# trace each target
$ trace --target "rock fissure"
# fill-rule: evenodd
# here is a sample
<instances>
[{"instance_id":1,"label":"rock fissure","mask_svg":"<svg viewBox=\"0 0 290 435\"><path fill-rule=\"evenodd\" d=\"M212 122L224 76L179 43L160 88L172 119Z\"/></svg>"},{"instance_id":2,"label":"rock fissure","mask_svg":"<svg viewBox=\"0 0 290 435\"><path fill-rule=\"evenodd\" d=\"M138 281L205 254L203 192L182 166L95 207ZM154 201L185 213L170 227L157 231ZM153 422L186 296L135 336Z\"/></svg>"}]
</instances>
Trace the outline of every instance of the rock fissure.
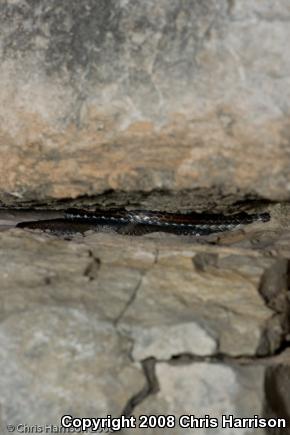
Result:
<instances>
[{"instance_id":1,"label":"rock fissure","mask_svg":"<svg viewBox=\"0 0 290 435\"><path fill-rule=\"evenodd\" d=\"M144 386L141 391L136 394L129 399L123 410L121 415L127 416L133 413L135 408L144 401L151 395L156 394L159 390L159 386L155 371L156 362L155 358L148 358L141 362L146 381Z\"/></svg>"},{"instance_id":2,"label":"rock fissure","mask_svg":"<svg viewBox=\"0 0 290 435\"><path fill-rule=\"evenodd\" d=\"M279 362L278 354L270 357L229 357L225 355L218 355L206 357L195 356L187 354L177 355L167 360L162 360L150 357L141 362L146 380L144 387L136 394L131 397L124 408L122 414L128 416L140 412L139 408L148 403L147 399L152 396L152 401L158 392L161 398L164 392L160 384L156 370L159 366L162 367L165 365L173 367L176 374L180 368L180 373L188 368L189 372L191 368L200 367L204 364L207 366L214 365L218 368L223 364L232 370L236 371L255 370L255 367L259 366L264 368L266 374L265 387L267 401L262 405L265 406L264 413L270 417L273 413L272 405L277 410L280 417L282 417L281 409L278 408L276 402L272 400L272 395L269 381L277 383L281 382L275 371L276 362L283 372L283 375L287 377L290 369L283 361L284 351L280 350L282 358ZM246 391L251 391L251 387L247 381L243 385ZM200 380L209 391L212 387L207 381L205 385L203 379ZM283 403L283 410L287 400L282 392L281 399Z\"/></svg>"},{"instance_id":3,"label":"rock fissure","mask_svg":"<svg viewBox=\"0 0 290 435\"><path fill-rule=\"evenodd\" d=\"M155 253L154 258L154 262L153 262L151 267L141 272L139 280L129 299L119 314L114 321L114 325L117 326L120 324L127 311L134 302L141 287L144 279L147 274L158 261L158 250L156 250Z\"/></svg>"},{"instance_id":4,"label":"rock fissure","mask_svg":"<svg viewBox=\"0 0 290 435\"><path fill-rule=\"evenodd\" d=\"M136 298L139 290L142 284L144 277L145 276L147 271L146 271L142 273L139 280L129 299L117 317L114 322L115 326L118 326L122 319L125 314L129 308L134 302L134 301Z\"/></svg>"},{"instance_id":5,"label":"rock fissure","mask_svg":"<svg viewBox=\"0 0 290 435\"><path fill-rule=\"evenodd\" d=\"M289 1L213 0L63 0L1 0L0 5L0 347L0 424L5 433L7 424L59 424L59 416L65 413L81 416L102 415L176 415L180 414L285 417L290 425L290 265L290 184L290 50ZM110 214L110 224L74 222L68 227L63 214L69 207ZM179 215L191 212L215 214L209 234L209 221L190 232L194 223ZM163 215L162 221L141 223L137 232L133 219ZM250 221L232 221L241 213L261 218ZM148 433L170 434L169 428L152 428ZM190 433L177 425L172 431L176 435ZM121 209L117 214L125 223L116 222L111 209ZM28 228L41 230L34 233L22 230L33 219ZM143 435L144 429L135 427L134 435ZM219 425L214 432L221 435L225 431ZM145 232L148 223L157 233ZM267 430L259 427L258 432L265 435ZM243 435L252 429L238 430Z\"/></svg>"},{"instance_id":6,"label":"rock fissure","mask_svg":"<svg viewBox=\"0 0 290 435\"><path fill-rule=\"evenodd\" d=\"M251 365L257 363L267 366L270 365L277 360L279 362L279 357L284 355L290 348L290 344L279 347L274 354L264 355L253 355L255 356L247 355L232 356L226 354L218 353L210 355L205 355L201 356L187 353L177 354L168 359L157 358L154 356L148 357L149 361L151 359L155 360L155 364L164 363L179 366L203 362L218 363L235 364L244 366L245 365Z\"/></svg>"}]
</instances>

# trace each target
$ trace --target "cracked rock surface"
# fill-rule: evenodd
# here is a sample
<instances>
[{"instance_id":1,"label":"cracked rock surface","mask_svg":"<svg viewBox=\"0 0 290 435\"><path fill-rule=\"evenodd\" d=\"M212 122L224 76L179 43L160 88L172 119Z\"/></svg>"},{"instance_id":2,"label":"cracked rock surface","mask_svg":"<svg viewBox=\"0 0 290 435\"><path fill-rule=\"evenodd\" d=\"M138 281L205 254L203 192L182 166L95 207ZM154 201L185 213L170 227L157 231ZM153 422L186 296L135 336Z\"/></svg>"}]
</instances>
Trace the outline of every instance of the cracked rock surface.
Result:
<instances>
[{"instance_id":1,"label":"cracked rock surface","mask_svg":"<svg viewBox=\"0 0 290 435\"><path fill-rule=\"evenodd\" d=\"M278 415L282 405L289 412L288 399L283 387L290 373L289 365L283 351L287 342L289 309L288 305L287 258L272 252L227 244L199 244L187 238L152 236L133 237L106 233L88 233L85 237L75 236L71 241L48 235L15 229L0 233L1 310L0 315L0 365L1 417L2 425L24 421L28 424L59 424L60 417L66 413L78 416L117 416L124 412L139 415L145 413L208 414L233 413L237 416ZM277 391L278 409L272 396L274 384Z\"/></svg>"},{"instance_id":2,"label":"cracked rock surface","mask_svg":"<svg viewBox=\"0 0 290 435\"><path fill-rule=\"evenodd\" d=\"M177 423L175 429L161 428L147 429L146 433L153 434L165 434L169 433L189 435L195 432L206 435L212 433L220 434L224 433L229 434L265 434L269 433L266 429L258 428L254 429L221 427L223 414L227 418L231 415L237 418L248 418L256 415L260 416L289 418L289 402L286 390L289 385L289 372L290 368L288 355L288 364L276 367L271 365L271 361L258 362L248 362L241 365L234 361L222 362L194 362L182 364L177 364L162 362L156 364L156 376L160 389L158 393L145 399L135 410L134 415L137 417L150 414L159 415L175 415ZM194 415L199 418L207 415L218 420L219 426L215 428L207 427L188 428L180 427L179 418L184 415ZM279 386L283 396L273 398L274 392L273 385L286 382L283 389ZM279 412L275 414L272 409L265 409L270 402L275 403L274 408ZM134 429L134 432L126 429L123 433L144 433L141 429ZM280 433L289 433L289 430L282 429Z\"/></svg>"},{"instance_id":3,"label":"cracked rock surface","mask_svg":"<svg viewBox=\"0 0 290 435\"><path fill-rule=\"evenodd\" d=\"M290 435L290 297L290 203L290 0L256 1L246 0L0 0L0 414L1 433L6 434L6 424L59 424L64 413L79 417L99 417L135 414L190 414L218 416L225 414L287 418L288 429L275 431L275 435ZM237 212L270 213L270 222L257 222L232 231L199 238L157 233L136 237L91 231L68 238L10 228L24 220L63 217L63 209L70 208L120 208L176 212L203 211L230 214ZM238 434L267 434L265 430L238 429ZM219 429L199 429L200 434L224 433ZM175 427L174 434L192 435L192 431ZM145 432L167 434L168 430L151 429ZM132 433L145 433L139 428Z\"/></svg>"},{"instance_id":4,"label":"cracked rock surface","mask_svg":"<svg viewBox=\"0 0 290 435\"><path fill-rule=\"evenodd\" d=\"M4 428L4 423L39 425L46 424L60 425L60 416L65 415L77 415L90 416L111 414L116 415L121 413L123 404L143 387L145 379L140 366L129 360L130 341L119 335L113 325L100 319L81 308L39 306L22 312L12 314L1 323L0 336L1 374L0 378L1 398L1 417Z\"/></svg>"}]
</instances>

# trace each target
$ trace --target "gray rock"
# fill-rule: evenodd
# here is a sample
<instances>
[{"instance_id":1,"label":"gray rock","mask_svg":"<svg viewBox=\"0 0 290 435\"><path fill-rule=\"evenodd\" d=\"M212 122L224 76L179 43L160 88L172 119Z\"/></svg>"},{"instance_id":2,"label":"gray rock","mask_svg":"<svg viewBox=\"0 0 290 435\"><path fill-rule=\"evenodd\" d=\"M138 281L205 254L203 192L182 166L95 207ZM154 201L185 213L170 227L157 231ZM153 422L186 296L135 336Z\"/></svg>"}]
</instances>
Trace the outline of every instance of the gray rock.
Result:
<instances>
[{"instance_id":1,"label":"gray rock","mask_svg":"<svg viewBox=\"0 0 290 435\"><path fill-rule=\"evenodd\" d=\"M270 8L266 3L237 0L178 1L174 0L115 0L51 1L47 4L41 1L3 0L0 6L0 76L2 84L0 94L0 197L7 202L72 197L101 193L109 189L131 192L165 189L171 192L190 190L200 191L205 202L211 196L217 203L216 190L223 199L232 194L234 201L247 194L275 200L290 198L289 156L289 78L290 66L289 43L289 5L286 0L271 2ZM161 197L161 205L169 200Z\"/></svg>"},{"instance_id":2,"label":"gray rock","mask_svg":"<svg viewBox=\"0 0 290 435\"><path fill-rule=\"evenodd\" d=\"M195 322L191 322L172 325L155 326L144 328L144 326L124 327L122 331L129 335L134 341L134 345L132 355L135 360L142 360L153 356L158 359L169 359L175 355L184 354L192 354L204 356L216 354L217 348L217 343L210 335Z\"/></svg>"},{"instance_id":3,"label":"gray rock","mask_svg":"<svg viewBox=\"0 0 290 435\"><path fill-rule=\"evenodd\" d=\"M189 435L194 431L199 434L221 433L234 434L265 434L269 432L265 429L259 428L232 428L223 421L223 416L228 420L232 415L235 419L244 418L252 418L256 415L262 418L266 418L264 411L264 404L270 397L265 396L264 385L266 368L261 364L243 366L227 364L202 362L185 365L170 365L166 363L158 363L155 369L160 390L156 395L149 397L135 409L134 415L139 419L141 415L174 415L176 423L174 429L166 428L162 429L154 428L145 430L149 434L165 434L169 433ZM184 427L180 425L189 422L184 418L180 420L181 416L192 416L201 419L207 416L211 419L217 419L218 427L210 427L205 424L210 420L206 418L203 427L201 421L193 423L191 427ZM144 429L138 428L135 433L143 433ZM283 428L276 433L283 433ZM284 419L288 416L284 414ZM123 433L133 433L128 431Z\"/></svg>"},{"instance_id":4,"label":"gray rock","mask_svg":"<svg viewBox=\"0 0 290 435\"><path fill-rule=\"evenodd\" d=\"M179 353L190 353L196 355L208 355L219 353L235 356L248 355L266 355L275 352L283 340L287 307L286 260L248 251L244 253L236 249L183 244L181 239L152 239L116 236L112 234L95 234L69 242L44 235L29 234L19 230L8 233L0 233L1 247L0 271L2 278L0 291L2 302L0 315L3 319L10 315L41 306L84 307L99 318L116 324L119 330L133 341L132 353L138 360L149 357L166 358Z\"/></svg>"},{"instance_id":5,"label":"gray rock","mask_svg":"<svg viewBox=\"0 0 290 435\"><path fill-rule=\"evenodd\" d=\"M59 307L42 307L9 316L0 326L0 366L1 412L3 424L23 424L36 425L52 424L60 426L60 419L62 415L87 416L91 417L112 415L119 416L131 396L139 392L146 383L140 366L131 362L128 356L130 343L119 335L114 327L82 309Z\"/></svg>"},{"instance_id":6,"label":"gray rock","mask_svg":"<svg viewBox=\"0 0 290 435\"><path fill-rule=\"evenodd\" d=\"M288 314L286 276L285 272L287 263L284 259L254 251L229 247L190 244L179 238L139 237L124 237L111 234L91 234L68 241L44 234L14 230L0 233L0 295L1 299L0 324L0 361L1 423L4 428L8 424L59 424L61 416L66 413L76 416L117 416L125 409L137 414L152 413L208 412L213 415L222 412L249 417L249 413L264 412L268 415L278 415L274 400L267 399L267 406L264 411L263 383L265 379L268 390L278 389L282 409L288 409L287 395L282 388L288 375L288 367L275 356L269 366L256 361L257 356L268 356L278 351L286 332L285 320ZM186 356L192 364L172 366L170 360L178 361ZM238 362L248 355L252 358L250 366L242 367ZM156 361L156 379L147 361ZM161 390L154 396L148 397L149 393L157 390L158 382ZM224 362L213 362L224 353Z\"/></svg>"},{"instance_id":7,"label":"gray rock","mask_svg":"<svg viewBox=\"0 0 290 435\"><path fill-rule=\"evenodd\" d=\"M264 276L270 268L280 279L280 286L276 286L275 296L283 297L285 310L287 290L285 269L287 263L283 260L235 253L211 251L212 253L196 252L197 248L175 249L171 245L170 249L160 248L157 264L145 275L132 302L120 320L121 330L129 330L130 336L134 338L133 354L145 353L147 357L166 354L176 355L178 349L183 348L185 353L189 352L196 355L212 353L216 347L215 352L235 356L273 353L280 345L283 334L285 314L281 316L267 306L260 290ZM192 324L192 333L197 337L190 343L176 344L174 337L181 326L187 328ZM166 351L160 347L160 335L166 342ZM213 257L216 263L211 263ZM202 260L205 266L200 266ZM196 330L196 323L200 327Z\"/></svg>"}]
</instances>

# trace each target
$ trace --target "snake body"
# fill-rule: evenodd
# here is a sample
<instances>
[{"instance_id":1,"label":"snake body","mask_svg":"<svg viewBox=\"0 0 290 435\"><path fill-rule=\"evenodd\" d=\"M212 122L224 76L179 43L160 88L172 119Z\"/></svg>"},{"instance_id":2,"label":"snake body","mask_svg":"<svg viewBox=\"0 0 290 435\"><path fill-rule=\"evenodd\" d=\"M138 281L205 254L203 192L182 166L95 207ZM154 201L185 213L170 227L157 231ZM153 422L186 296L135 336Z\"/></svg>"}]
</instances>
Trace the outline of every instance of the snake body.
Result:
<instances>
[{"instance_id":1,"label":"snake body","mask_svg":"<svg viewBox=\"0 0 290 435\"><path fill-rule=\"evenodd\" d=\"M250 224L254 222L266 222L270 220L270 213L258 213L254 214L240 213L228 216L219 214L189 213L185 214L179 213L172 213L156 211L118 209L89 211L82 209L73 208L65 210L63 219L53 219L25 222L21 222L17 226L23 228L37 229L50 232L64 234L72 234L78 232L82 233L89 230L101 231L110 230L123 234L129 234L140 235L152 232L162 232L171 233L179 235L193 235L200 236L232 230L241 226Z\"/></svg>"}]
</instances>

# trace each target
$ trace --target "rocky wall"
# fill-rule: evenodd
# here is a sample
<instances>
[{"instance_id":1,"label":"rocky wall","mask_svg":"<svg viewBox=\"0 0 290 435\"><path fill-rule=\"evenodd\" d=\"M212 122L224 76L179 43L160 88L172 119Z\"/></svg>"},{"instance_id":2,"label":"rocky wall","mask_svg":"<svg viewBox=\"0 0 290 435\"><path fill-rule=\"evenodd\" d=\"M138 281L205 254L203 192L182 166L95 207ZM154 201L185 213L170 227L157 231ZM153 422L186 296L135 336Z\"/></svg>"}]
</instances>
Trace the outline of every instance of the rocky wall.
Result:
<instances>
[{"instance_id":1,"label":"rocky wall","mask_svg":"<svg viewBox=\"0 0 290 435\"><path fill-rule=\"evenodd\" d=\"M191 414L221 419L221 415L250 418L256 415L266 418L274 417L287 419L288 428L274 433L289 433L289 382L290 376L288 262L290 251L285 252L285 234L269 224L262 233L258 226L236 241L222 237L215 245L201 244L189 237L153 235L138 237L93 232L67 240L52 235L16 229L1 233L0 270L1 279L0 344L1 425L26 423L32 425L59 424L62 414L89 417L154 414L181 416ZM172 433L190 434L192 429L185 429L177 426ZM153 428L145 433L168 433L169 429ZM125 430L120 433L144 433L144 428ZM199 433L212 433L213 429L202 428ZM270 433L260 428L252 433ZM214 433L223 433L225 429L218 427ZM249 433L247 429L239 429L239 433Z\"/></svg>"},{"instance_id":2,"label":"rocky wall","mask_svg":"<svg viewBox=\"0 0 290 435\"><path fill-rule=\"evenodd\" d=\"M177 421L182 414L219 418L224 415L286 419L287 429L202 427L193 431L202 434L290 434L290 311L289 307L290 209L286 203L290 198L290 94L290 3L286 0L259 1L243 0L49 0L1 0L0 7L0 425L3 435L16 429L17 425L60 425L60 416L93 417L152 414L174 415ZM91 209L121 207L181 212L206 211L230 214L239 211L270 213L270 220L208 237L177 236L159 233L136 236L94 231L69 236L14 229L16 222L61 217L68 206ZM147 429L146 434L192 434L193 428ZM145 429L138 428L119 432L143 434Z\"/></svg>"},{"instance_id":3,"label":"rocky wall","mask_svg":"<svg viewBox=\"0 0 290 435\"><path fill-rule=\"evenodd\" d=\"M266 2L245 0L184 0L135 1L127 0L52 0L48 2L33 0L2 0L0 7L0 198L6 203L10 201L45 200L98 194L109 190L149 192L162 189L168 192L205 190L205 197L217 188L220 197L232 195L237 198L247 195L274 200L290 199L289 108L289 78L290 72L289 31L290 9L288 0Z\"/></svg>"}]
</instances>

